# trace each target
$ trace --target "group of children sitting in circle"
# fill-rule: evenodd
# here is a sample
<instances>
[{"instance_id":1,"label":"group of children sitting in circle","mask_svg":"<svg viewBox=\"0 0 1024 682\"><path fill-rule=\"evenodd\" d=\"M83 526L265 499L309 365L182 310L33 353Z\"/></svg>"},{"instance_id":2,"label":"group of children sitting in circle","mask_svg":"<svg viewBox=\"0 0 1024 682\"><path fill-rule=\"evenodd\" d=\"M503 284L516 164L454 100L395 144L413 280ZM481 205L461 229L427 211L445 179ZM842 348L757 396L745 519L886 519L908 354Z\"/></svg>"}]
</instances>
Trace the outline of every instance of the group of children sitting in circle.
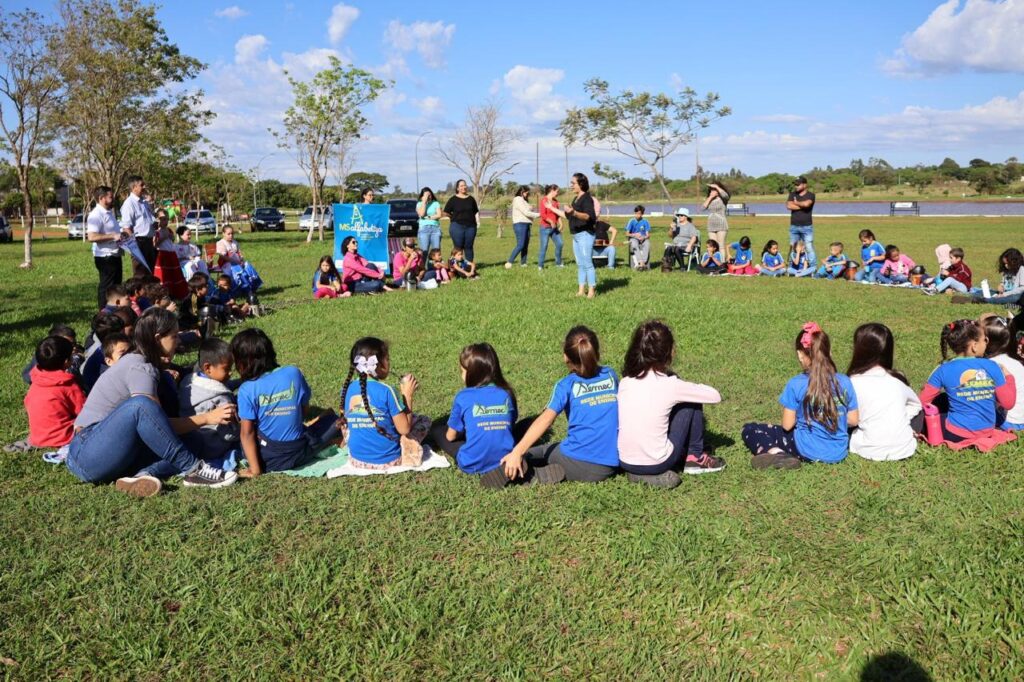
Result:
<instances>
[{"instance_id":1,"label":"group of children sitting in circle","mask_svg":"<svg viewBox=\"0 0 1024 682\"><path fill-rule=\"evenodd\" d=\"M300 466L329 444L346 443L352 466L386 470L423 453L421 443L430 441L489 489L520 483L597 482L624 471L631 481L659 487L679 486L681 474L718 473L726 464L707 447L704 406L723 400L716 388L683 380L672 368L677 350L671 328L657 319L641 323L632 334L620 374L602 362L598 336L584 325L570 329L559 349L567 370L534 420L519 420L521 407L493 346L483 342L464 347L456 359L464 388L455 395L448 418L434 423L413 411L420 382L410 373L399 378L397 391L388 382L392 366L388 343L370 336L356 340L349 353L346 379L340 388L339 415L330 410L308 422L311 391L299 367L280 365L272 342L260 328L242 329L229 343L213 337L202 341L195 367L179 367L172 362L180 340L178 318L167 309L154 305L137 319L120 306L97 321L96 340L84 359L76 349L73 331L57 326L38 345L25 401L30 433L25 447L58 449L44 457L63 462L83 482L116 482L117 488L138 497L159 493L163 478L181 474L186 486L225 487L238 479ZM974 446L983 451L1015 439L1014 431L1024 429L1024 365L1021 361L1024 323L989 314L978 320L962 319L944 325L939 336L942 360L917 395L894 365L894 335L884 324L864 324L854 332L852 358L847 374L839 373L831 355L831 338L815 322L804 324L792 343L800 370L782 389L780 424L747 423L740 434L756 468L794 469L810 462L838 463L851 451L870 460L899 460L913 455L920 440L957 449ZM569 420L566 439L556 443L539 443L561 413ZM106 371L89 385L86 378L93 357L101 357Z\"/></svg>"}]
</instances>

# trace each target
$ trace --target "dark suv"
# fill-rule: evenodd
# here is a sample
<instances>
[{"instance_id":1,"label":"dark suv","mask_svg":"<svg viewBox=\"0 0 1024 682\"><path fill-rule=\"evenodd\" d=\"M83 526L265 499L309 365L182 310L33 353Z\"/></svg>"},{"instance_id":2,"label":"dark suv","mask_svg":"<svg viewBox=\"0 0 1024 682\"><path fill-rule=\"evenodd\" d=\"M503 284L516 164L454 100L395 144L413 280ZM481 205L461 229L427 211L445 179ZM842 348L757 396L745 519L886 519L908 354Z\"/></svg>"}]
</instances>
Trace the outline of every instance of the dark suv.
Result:
<instances>
[{"instance_id":1,"label":"dark suv","mask_svg":"<svg viewBox=\"0 0 1024 682\"><path fill-rule=\"evenodd\" d=\"M416 212L417 201L413 199L392 199L387 202L390 206L389 227L389 237L398 238L409 236L416 236L418 232L418 216Z\"/></svg>"},{"instance_id":2,"label":"dark suv","mask_svg":"<svg viewBox=\"0 0 1024 682\"><path fill-rule=\"evenodd\" d=\"M285 217L277 208L257 208L250 220L251 231L255 232L269 230L278 231L285 231Z\"/></svg>"}]
</instances>

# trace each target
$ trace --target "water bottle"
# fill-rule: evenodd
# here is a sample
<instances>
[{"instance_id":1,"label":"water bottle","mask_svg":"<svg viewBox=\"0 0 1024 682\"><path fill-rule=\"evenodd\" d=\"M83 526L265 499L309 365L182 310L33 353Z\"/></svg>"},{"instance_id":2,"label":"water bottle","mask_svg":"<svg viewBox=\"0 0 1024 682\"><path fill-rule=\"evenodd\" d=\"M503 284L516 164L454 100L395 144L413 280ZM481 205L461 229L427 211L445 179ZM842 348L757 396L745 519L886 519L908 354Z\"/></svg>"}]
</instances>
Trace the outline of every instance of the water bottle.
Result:
<instances>
[{"instance_id":1,"label":"water bottle","mask_svg":"<svg viewBox=\"0 0 1024 682\"><path fill-rule=\"evenodd\" d=\"M938 409L931 403L923 405L923 409L925 417L925 435L926 441L929 445L936 446L941 445L945 440L942 427L941 416Z\"/></svg>"},{"instance_id":2,"label":"water bottle","mask_svg":"<svg viewBox=\"0 0 1024 682\"><path fill-rule=\"evenodd\" d=\"M991 297L991 290L987 279L983 279L981 282L981 287L983 296L986 300Z\"/></svg>"}]
</instances>

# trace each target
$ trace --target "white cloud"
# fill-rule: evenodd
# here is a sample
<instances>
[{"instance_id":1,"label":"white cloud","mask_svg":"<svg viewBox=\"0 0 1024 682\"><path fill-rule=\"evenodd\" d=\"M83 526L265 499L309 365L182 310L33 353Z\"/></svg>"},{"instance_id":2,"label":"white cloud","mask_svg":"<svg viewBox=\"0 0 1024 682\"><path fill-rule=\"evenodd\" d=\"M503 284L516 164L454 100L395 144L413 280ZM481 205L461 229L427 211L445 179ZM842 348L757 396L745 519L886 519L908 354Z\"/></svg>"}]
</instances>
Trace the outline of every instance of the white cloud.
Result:
<instances>
[{"instance_id":1,"label":"white cloud","mask_svg":"<svg viewBox=\"0 0 1024 682\"><path fill-rule=\"evenodd\" d=\"M890 59L883 62L882 69L892 75L926 75L964 71L1024 73L1024 0L967 0L961 9L961 0L948 0L935 9L922 25L903 38L901 46Z\"/></svg>"},{"instance_id":2,"label":"white cloud","mask_svg":"<svg viewBox=\"0 0 1024 682\"><path fill-rule=\"evenodd\" d=\"M334 57L348 64L348 59L337 51L329 48L312 48L302 53L294 53L286 52L282 54L283 68L294 78L301 80L307 79L330 66L330 58Z\"/></svg>"},{"instance_id":3,"label":"white cloud","mask_svg":"<svg viewBox=\"0 0 1024 682\"><path fill-rule=\"evenodd\" d=\"M794 114L773 114L769 115L752 116L751 120L758 122L773 123L802 123L809 122L811 119L805 116Z\"/></svg>"},{"instance_id":4,"label":"white cloud","mask_svg":"<svg viewBox=\"0 0 1024 682\"><path fill-rule=\"evenodd\" d=\"M521 111L535 122L548 122L560 120L564 117L568 103L567 99L554 93L554 87L565 77L564 70L552 68L538 68L521 65L516 65L504 74L500 82ZM492 95L496 92L492 85Z\"/></svg>"},{"instance_id":5,"label":"white cloud","mask_svg":"<svg viewBox=\"0 0 1024 682\"><path fill-rule=\"evenodd\" d=\"M435 118L443 112L443 104L441 99L435 96L428 96L421 99L413 101L415 105L424 116L430 118Z\"/></svg>"},{"instance_id":6,"label":"white cloud","mask_svg":"<svg viewBox=\"0 0 1024 682\"><path fill-rule=\"evenodd\" d=\"M431 22L417 21L411 24L405 24L393 19L388 25L384 37L385 44L401 53L416 51L427 66L434 69L443 68L446 64L446 51L450 47L455 31L455 25L439 21Z\"/></svg>"},{"instance_id":7,"label":"white cloud","mask_svg":"<svg viewBox=\"0 0 1024 682\"><path fill-rule=\"evenodd\" d=\"M215 16L232 20L236 20L248 15L250 13L235 5L215 11Z\"/></svg>"},{"instance_id":8,"label":"white cloud","mask_svg":"<svg viewBox=\"0 0 1024 682\"><path fill-rule=\"evenodd\" d=\"M358 8L340 3L333 7L328 23L328 34L331 44L338 45L342 41L349 29L359 16L360 12Z\"/></svg>"},{"instance_id":9,"label":"white cloud","mask_svg":"<svg viewBox=\"0 0 1024 682\"><path fill-rule=\"evenodd\" d=\"M261 54L269 44L268 38L260 34L254 35L245 35L238 40L235 45L235 62L238 64L243 64L255 61Z\"/></svg>"}]
</instances>

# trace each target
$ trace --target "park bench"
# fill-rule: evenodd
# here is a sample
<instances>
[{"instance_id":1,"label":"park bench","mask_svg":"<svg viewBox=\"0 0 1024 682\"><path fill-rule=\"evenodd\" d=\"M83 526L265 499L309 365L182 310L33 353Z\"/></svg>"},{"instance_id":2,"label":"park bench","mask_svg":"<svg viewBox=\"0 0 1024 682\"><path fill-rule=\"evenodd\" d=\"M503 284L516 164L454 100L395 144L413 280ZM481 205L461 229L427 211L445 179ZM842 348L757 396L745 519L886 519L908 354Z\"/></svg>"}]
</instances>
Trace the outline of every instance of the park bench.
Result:
<instances>
[{"instance_id":1,"label":"park bench","mask_svg":"<svg viewBox=\"0 0 1024 682\"><path fill-rule=\"evenodd\" d=\"M897 202L890 202L890 216L894 216L898 213L906 213L920 216L920 209L918 201L899 201Z\"/></svg>"},{"instance_id":2,"label":"park bench","mask_svg":"<svg viewBox=\"0 0 1024 682\"><path fill-rule=\"evenodd\" d=\"M738 203L729 203L726 207L726 215L749 215L749 208L747 204L742 202Z\"/></svg>"}]
</instances>

